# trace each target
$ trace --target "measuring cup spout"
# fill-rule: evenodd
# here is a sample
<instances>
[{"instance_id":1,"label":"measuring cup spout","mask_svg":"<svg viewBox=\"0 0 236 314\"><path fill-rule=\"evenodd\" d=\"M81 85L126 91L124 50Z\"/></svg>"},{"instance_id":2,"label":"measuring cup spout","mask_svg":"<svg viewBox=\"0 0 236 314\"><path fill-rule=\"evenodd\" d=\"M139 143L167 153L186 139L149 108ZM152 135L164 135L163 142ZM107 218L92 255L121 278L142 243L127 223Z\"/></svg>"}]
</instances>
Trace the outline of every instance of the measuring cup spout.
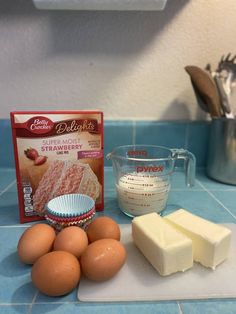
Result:
<instances>
[{"instance_id":1,"label":"measuring cup spout","mask_svg":"<svg viewBox=\"0 0 236 314\"><path fill-rule=\"evenodd\" d=\"M188 150L182 149L171 149L172 155L172 157L176 159L180 159L184 160L184 166L185 172L186 184L189 188L190 187L194 186L195 182L196 163L196 159L194 155L190 152Z\"/></svg>"}]
</instances>

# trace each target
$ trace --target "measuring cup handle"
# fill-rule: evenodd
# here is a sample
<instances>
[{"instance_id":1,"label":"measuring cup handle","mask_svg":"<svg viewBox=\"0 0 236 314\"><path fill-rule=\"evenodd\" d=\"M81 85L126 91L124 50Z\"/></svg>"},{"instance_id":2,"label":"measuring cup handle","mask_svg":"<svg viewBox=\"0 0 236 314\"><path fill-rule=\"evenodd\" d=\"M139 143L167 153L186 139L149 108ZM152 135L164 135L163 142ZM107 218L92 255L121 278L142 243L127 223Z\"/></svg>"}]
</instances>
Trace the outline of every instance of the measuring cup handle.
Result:
<instances>
[{"instance_id":1,"label":"measuring cup handle","mask_svg":"<svg viewBox=\"0 0 236 314\"><path fill-rule=\"evenodd\" d=\"M194 186L195 181L196 163L196 159L194 155L190 152L188 150L182 149L171 149L173 155L171 156L176 159L180 159L184 160L184 164L186 181L186 185L190 187L193 186Z\"/></svg>"}]
</instances>

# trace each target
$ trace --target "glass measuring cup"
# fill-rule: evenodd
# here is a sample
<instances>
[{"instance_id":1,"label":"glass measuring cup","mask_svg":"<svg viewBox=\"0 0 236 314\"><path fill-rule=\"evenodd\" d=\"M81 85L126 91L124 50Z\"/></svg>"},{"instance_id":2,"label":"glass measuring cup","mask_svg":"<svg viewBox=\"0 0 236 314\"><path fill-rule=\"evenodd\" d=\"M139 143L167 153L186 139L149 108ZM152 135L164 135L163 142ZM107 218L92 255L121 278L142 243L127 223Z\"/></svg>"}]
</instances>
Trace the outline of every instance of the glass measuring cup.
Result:
<instances>
[{"instance_id":1,"label":"glass measuring cup","mask_svg":"<svg viewBox=\"0 0 236 314\"><path fill-rule=\"evenodd\" d=\"M107 159L111 160L112 162L116 183L116 188L119 206L122 212L131 217L137 216L153 212L157 212L158 213L165 209L170 188L170 177L174 170L176 161L180 159L184 161L184 166L187 186L193 186L195 178L195 165L196 163L194 155L190 152L184 149L169 149L161 146L147 145L126 145L115 148L112 152L107 155Z\"/></svg>"}]
</instances>

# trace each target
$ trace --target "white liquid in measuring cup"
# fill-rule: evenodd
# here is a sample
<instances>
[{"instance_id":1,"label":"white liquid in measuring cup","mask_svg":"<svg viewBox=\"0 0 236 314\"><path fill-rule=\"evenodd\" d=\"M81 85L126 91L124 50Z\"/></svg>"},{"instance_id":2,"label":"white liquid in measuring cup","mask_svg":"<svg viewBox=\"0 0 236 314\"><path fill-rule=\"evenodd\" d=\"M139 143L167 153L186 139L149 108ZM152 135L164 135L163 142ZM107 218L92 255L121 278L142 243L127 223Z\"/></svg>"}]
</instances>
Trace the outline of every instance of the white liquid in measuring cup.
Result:
<instances>
[{"instance_id":1,"label":"white liquid in measuring cup","mask_svg":"<svg viewBox=\"0 0 236 314\"><path fill-rule=\"evenodd\" d=\"M146 174L133 172L125 175L120 178L118 183L116 186L119 205L122 211L131 216L136 216L146 214L152 212L160 212L165 208L168 196L168 193L170 189L169 176L153 176Z\"/></svg>"}]
</instances>

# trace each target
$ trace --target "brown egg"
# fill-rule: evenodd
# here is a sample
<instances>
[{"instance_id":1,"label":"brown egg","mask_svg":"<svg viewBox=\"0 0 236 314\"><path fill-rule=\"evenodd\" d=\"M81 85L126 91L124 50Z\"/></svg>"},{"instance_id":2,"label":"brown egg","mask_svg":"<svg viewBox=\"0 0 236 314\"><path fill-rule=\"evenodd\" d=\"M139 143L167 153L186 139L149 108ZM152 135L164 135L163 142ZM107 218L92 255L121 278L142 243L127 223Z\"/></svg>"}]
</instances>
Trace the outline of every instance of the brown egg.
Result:
<instances>
[{"instance_id":1,"label":"brown egg","mask_svg":"<svg viewBox=\"0 0 236 314\"><path fill-rule=\"evenodd\" d=\"M71 226L64 229L60 232L58 234L54 242L54 250L59 251L57 250L65 251L69 252L78 258L79 258L86 248L87 248L88 244L88 240L86 232L81 228L76 226Z\"/></svg>"},{"instance_id":2,"label":"brown egg","mask_svg":"<svg viewBox=\"0 0 236 314\"><path fill-rule=\"evenodd\" d=\"M29 264L33 264L38 258L52 250L53 245L56 235L55 230L50 226L46 224L40 223L32 226L24 231L18 243L17 249L20 260L24 263Z\"/></svg>"},{"instance_id":3,"label":"brown egg","mask_svg":"<svg viewBox=\"0 0 236 314\"><path fill-rule=\"evenodd\" d=\"M86 231L88 236L89 242L93 242L100 239L106 239L104 238L114 239L119 241L120 239L120 229L117 223L112 219L108 217L104 216L95 219L95 220L91 222Z\"/></svg>"},{"instance_id":4,"label":"brown egg","mask_svg":"<svg viewBox=\"0 0 236 314\"><path fill-rule=\"evenodd\" d=\"M48 253L38 259L32 268L31 276L33 283L38 290L43 293L49 296L59 296L64 295L68 293L74 289L77 285L80 279L80 265L78 260L75 256L70 253L62 251L55 251Z\"/></svg>"},{"instance_id":5,"label":"brown egg","mask_svg":"<svg viewBox=\"0 0 236 314\"><path fill-rule=\"evenodd\" d=\"M126 252L124 247L119 241L112 239L101 239L89 244L87 248L82 255L80 259L81 269L84 276L94 281L103 281L107 280L111 278L121 269L125 262L126 258Z\"/></svg>"}]
</instances>

